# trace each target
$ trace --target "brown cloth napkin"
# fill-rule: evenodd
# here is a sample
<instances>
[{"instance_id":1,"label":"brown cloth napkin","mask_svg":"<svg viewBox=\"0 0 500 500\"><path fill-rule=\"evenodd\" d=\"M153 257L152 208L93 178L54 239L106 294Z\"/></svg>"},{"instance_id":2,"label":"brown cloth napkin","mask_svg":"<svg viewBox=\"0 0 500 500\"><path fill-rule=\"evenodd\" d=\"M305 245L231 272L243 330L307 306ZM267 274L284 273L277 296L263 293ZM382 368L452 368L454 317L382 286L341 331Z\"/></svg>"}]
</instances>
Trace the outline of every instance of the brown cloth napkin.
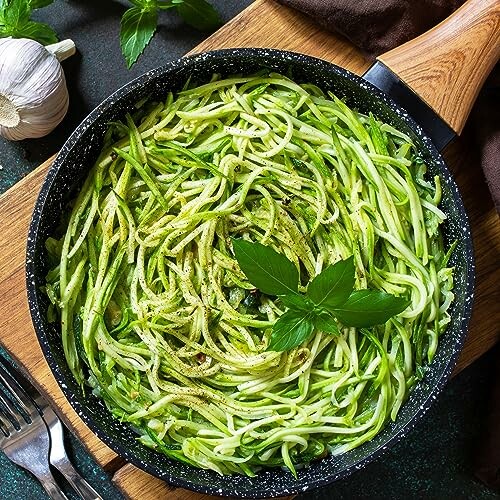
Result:
<instances>
[{"instance_id":1,"label":"brown cloth napkin","mask_svg":"<svg viewBox=\"0 0 500 500\"><path fill-rule=\"evenodd\" d=\"M497 64L480 93L467 124L473 129L477 145L479 147L481 164L488 185L497 211L500 215L500 64ZM500 448L500 431L499 438L497 442ZM498 422L500 422L500 411L499 409ZM499 458L499 475L500 473L500 456ZM500 423L498 426L500 430Z\"/></svg>"},{"instance_id":2,"label":"brown cloth napkin","mask_svg":"<svg viewBox=\"0 0 500 500\"><path fill-rule=\"evenodd\" d=\"M376 56L409 40L431 28L449 15L465 1L463 0L278 0L283 4L293 7L309 15L327 29L336 31L346 37L370 56Z\"/></svg>"},{"instance_id":3,"label":"brown cloth napkin","mask_svg":"<svg viewBox=\"0 0 500 500\"><path fill-rule=\"evenodd\" d=\"M445 18L462 4L465 0L277 0L283 4L293 7L309 15L321 25L344 36L364 51L370 59L415 37L427 30ZM492 195L497 211L500 212L500 68L498 64L494 71L484 86L468 121L468 128L473 130L480 151L481 165ZM500 367L497 382L491 397L491 408L484 434L477 453L475 471L476 476L491 488L500 491Z\"/></svg>"},{"instance_id":4,"label":"brown cloth napkin","mask_svg":"<svg viewBox=\"0 0 500 500\"><path fill-rule=\"evenodd\" d=\"M465 0L277 0L283 4L298 9L314 19L325 28L340 33L364 51L370 59L415 37L437 24L462 4ZM481 151L481 164L497 210L500 214L500 78L490 78L483 90L471 116L478 145Z\"/></svg>"}]
</instances>

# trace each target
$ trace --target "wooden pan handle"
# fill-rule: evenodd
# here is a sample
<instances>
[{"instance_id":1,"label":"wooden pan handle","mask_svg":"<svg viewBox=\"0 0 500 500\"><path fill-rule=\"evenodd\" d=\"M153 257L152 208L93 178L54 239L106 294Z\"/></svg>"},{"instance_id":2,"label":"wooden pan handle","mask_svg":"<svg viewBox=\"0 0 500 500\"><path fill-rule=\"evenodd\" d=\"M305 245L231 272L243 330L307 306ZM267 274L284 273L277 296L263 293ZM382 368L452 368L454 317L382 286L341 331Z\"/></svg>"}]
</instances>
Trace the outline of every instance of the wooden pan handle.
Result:
<instances>
[{"instance_id":1,"label":"wooden pan handle","mask_svg":"<svg viewBox=\"0 0 500 500\"><path fill-rule=\"evenodd\" d=\"M439 114L448 125L458 134L462 131L473 104L485 80L500 56L500 0L469 0L458 10L434 28L418 37L382 55L378 59L389 68Z\"/></svg>"}]
</instances>

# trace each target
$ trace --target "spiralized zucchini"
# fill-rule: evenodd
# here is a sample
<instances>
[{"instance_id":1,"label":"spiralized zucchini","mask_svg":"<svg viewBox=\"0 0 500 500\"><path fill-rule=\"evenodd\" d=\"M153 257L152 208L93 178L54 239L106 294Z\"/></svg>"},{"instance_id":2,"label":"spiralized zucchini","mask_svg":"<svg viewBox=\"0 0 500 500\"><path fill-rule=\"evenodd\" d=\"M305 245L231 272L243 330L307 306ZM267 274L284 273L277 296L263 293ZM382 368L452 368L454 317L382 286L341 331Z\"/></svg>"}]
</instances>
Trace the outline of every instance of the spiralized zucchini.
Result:
<instances>
[{"instance_id":1,"label":"spiralized zucchini","mask_svg":"<svg viewBox=\"0 0 500 500\"><path fill-rule=\"evenodd\" d=\"M425 167L409 137L387 124L349 108L341 99L310 84L299 85L279 74L258 74L253 76L225 78L169 95L165 102L142 102L126 121L110 124L103 150L72 206L65 234L58 240L50 237L46 244L53 267L47 277L46 291L52 302L49 315L59 322L66 360L76 380L102 398L113 415L139 430L142 442L173 458L223 474L240 473L252 475L262 467L287 466L295 475L295 466L326 455L346 452L374 437L390 419L394 420L413 385L424 376L426 362L431 362L449 320L448 309L452 300L452 269L446 266L452 249L445 253L439 227L446 215L438 208L441 194L439 177L427 180ZM369 288L409 297L412 303L402 314L364 333L344 327L338 337L317 331L299 347L287 352L266 351L273 322L286 310L277 298L263 295L248 282L233 255L230 238L243 238L267 244L290 259L300 271L301 289L326 266L353 255L356 267L356 288Z\"/></svg>"}]
</instances>

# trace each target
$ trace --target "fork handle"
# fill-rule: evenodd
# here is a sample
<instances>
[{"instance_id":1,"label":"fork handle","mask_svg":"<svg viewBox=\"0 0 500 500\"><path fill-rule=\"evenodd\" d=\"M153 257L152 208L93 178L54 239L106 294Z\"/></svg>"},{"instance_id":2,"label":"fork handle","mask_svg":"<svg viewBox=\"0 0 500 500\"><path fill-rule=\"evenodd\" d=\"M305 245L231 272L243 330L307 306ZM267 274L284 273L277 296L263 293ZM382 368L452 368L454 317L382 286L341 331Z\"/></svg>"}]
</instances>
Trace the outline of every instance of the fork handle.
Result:
<instances>
[{"instance_id":1,"label":"fork handle","mask_svg":"<svg viewBox=\"0 0 500 500\"><path fill-rule=\"evenodd\" d=\"M77 493L80 495L83 500L102 500L102 498L74 468L69 461L59 461L53 464L66 479Z\"/></svg>"},{"instance_id":2,"label":"fork handle","mask_svg":"<svg viewBox=\"0 0 500 500\"><path fill-rule=\"evenodd\" d=\"M49 473L48 475L38 476L37 477L43 487L49 496L53 500L68 500L66 496L56 483L54 477Z\"/></svg>"}]
</instances>

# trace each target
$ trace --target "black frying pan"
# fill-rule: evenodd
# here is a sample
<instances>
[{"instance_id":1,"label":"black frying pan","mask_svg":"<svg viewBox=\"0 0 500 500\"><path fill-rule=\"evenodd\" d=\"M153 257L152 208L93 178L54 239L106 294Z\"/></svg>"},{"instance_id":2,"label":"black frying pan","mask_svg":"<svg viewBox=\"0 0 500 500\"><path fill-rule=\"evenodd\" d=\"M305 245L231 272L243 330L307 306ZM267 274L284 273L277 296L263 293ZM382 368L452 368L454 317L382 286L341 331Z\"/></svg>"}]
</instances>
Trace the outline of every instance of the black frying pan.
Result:
<instances>
[{"instance_id":1,"label":"black frying pan","mask_svg":"<svg viewBox=\"0 0 500 500\"><path fill-rule=\"evenodd\" d=\"M66 142L48 173L35 206L28 239L26 264L28 299L34 325L43 351L56 379L73 407L83 420L98 437L125 459L140 468L174 485L209 494L254 498L288 495L330 483L364 466L406 435L428 409L449 377L463 344L471 311L474 275L472 242L468 220L456 185L430 137L404 108L368 81L330 63L300 54L268 49L229 49L187 57L153 70L121 88L101 104L87 117ZM299 471L297 481L289 472L279 469L261 471L256 477L229 476L223 477L214 472L197 469L169 459L139 443L133 430L112 417L101 401L88 392L84 395L74 380L66 364L57 327L46 321L48 301L41 290L47 270L44 241L55 232L65 206L75 195L99 153L108 122L120 119L142 98L163 99L168 91L181 89L186 81L205 83L215 72L225 76L237 73L250 73L266 68L292 76L296 82L311 82L346 99L347 103L366 113L370 111L411 137L428 167L430 176L437 174L441 177L443 186L442 208L448 217L444 230L446 242L459 241L452 259L455 270L455 301L451 312L452 320L445 335L441 338L438 352L423 381L415 387L394 423L390 423L377 437L360 447L341 456L322 459ZM424 105L384 66L378 63L366 74L375 84L391 86L414 115L424 119L423 123L438 145L443 146L453 135L452 130ZM490 0L470 0L468 7L474 15L487 3L492 11L495 2Z\"/></svg>"}]
</instances>

